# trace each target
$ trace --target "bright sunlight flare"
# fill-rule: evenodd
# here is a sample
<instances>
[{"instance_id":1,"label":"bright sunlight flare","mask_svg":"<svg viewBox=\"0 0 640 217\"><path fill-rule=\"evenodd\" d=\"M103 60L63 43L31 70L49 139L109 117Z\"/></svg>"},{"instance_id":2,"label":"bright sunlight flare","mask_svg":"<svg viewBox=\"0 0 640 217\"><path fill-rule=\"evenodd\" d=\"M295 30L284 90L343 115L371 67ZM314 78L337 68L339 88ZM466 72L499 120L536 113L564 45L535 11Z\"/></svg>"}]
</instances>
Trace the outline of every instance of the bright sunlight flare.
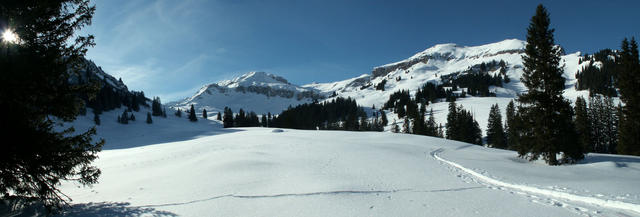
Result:
<instances>
[{"instance_id":1,"label":"bright sunlight flare","mask_svg":"<svg viewBox=\"0 0 640 217\"><path fill-rule=\"evenodd\" d=\"M19 39L17 35L12 29L5 29L2 34L2 39L4 42L13 43L18 43Z\"/></svg>"}]
</instances>

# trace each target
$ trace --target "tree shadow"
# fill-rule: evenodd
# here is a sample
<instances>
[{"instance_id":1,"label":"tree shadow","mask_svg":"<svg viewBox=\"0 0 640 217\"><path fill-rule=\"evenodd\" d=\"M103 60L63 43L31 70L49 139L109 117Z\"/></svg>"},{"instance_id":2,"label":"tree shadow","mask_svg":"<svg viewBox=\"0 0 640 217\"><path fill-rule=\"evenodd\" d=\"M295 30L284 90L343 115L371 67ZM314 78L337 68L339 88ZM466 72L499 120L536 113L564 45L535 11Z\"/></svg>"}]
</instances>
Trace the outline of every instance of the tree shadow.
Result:
<instances>
[{"instance_id":1,"label":"tree shadow","mask_svg":"<svg viewBox=\"0 0 640 217\"><path fill-rule=\"evenodd\" d=\"M121 135L101 135L105 139L106 143L103 147L103 150L109 150L131 148L150 145L175 142L186 141L203 137L243 131L242 129L232 129L228 128L208 129L204 128L195 130L191 129L184 130L178 129L159 132L127 132L125 131L117 132Z\"/></svg>"},{"instance_id":2,"label":"tree shadow","mask_svg":"<svg viewBox=\"0 0 640 217\"><path fill-rule=\"evenodd\" d=\"M610 162L614 163L617 167L627 167L627 163L640 163L640 157L628 156L624 155L602 154L597 154L591 153L586 155L584 160L583 160L577 163L580 164L588 164L604 162Z\"/></svg>"},{"instance_id":3,"label":"tree shadow","mask_svg":"<svg viewBox=\"0 0 640 217\"><path fill-rule=\"evenodd\" d=\"M178 216L177 214L166 211L158 210L148 207L142 207L130 206L130 203L126 202L100 202L98 203L90 203L74 204L69 208L63 212L55 216L63 217L88 216L98 216L96 217L105 216L165 216Z\"/></svg>"}]
</instances>

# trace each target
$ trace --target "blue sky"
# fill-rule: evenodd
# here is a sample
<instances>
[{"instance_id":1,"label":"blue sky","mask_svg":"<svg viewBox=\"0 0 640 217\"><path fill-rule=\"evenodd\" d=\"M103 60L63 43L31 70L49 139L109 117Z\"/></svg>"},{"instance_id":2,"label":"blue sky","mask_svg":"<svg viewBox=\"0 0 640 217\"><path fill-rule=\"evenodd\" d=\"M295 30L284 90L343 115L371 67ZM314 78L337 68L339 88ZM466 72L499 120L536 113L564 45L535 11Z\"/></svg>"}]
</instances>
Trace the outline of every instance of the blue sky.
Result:
<instances>
[{"instance_id":1,"label":"blue sky","mask_svg":"<svg viewBox=\"0 0 640 217\"><path fill-rule=\"evenodd\" d=\"M640 37L640 1L511 1L376 1L322 0L318 1L206 0L163 1L149 0L93 0L97 8L92 25L82 31L95 35L97 45L89 50L87 56L115 77L121 77L131 90L143 90L148 97L159 96L166 102L189 96L203 85L236 76L251 71L264 71L282 76L295 84L337 81L368 73L376 66L401 60L436 44L453 43L465 46L473 46L514 38L525 40L527 26L537 4L543 3L551 14L552 25L556 30L556 42L563 46L567 52L593 52L603 48L617 48L624 37Z\"/></svg>"}]
</instances>

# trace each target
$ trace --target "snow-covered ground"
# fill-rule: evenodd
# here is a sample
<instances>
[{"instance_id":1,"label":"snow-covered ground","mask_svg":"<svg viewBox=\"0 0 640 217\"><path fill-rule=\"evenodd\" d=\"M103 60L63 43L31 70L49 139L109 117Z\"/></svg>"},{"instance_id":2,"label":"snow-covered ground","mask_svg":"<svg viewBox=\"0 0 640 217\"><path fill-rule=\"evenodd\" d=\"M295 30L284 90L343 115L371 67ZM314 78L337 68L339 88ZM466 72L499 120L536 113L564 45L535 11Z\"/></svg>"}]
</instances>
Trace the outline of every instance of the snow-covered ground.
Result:
<instances>
[{"instance_id":1,"label":"snow-covered ground","mask_svg":"<svg viewBox=\"0 0 640 217\"><path fill-rule=\"evenodd\" d=\"M284 133L268 128L222 129L216 121L200 119L197 123L191 123L184 117L155 118L152 126L142 122L144 116L136 114L138 121L129 125L122 125L112 122L106 123L108 114L115 117L116 112L107 112L98 131L108 141L95 164L103 171L99 183L92 188L82 188L68 182L61 186L61 190L73 198L73 208L61 216L334 216L640 216L640 187L640 161L639 157L589 154L585 161L575 165L550 167L539 162L528 162L516 157L516 152L487 148L438 138L382 132L306 131L284 129ZM90 121L80 119L77 126L89 125Z\"/></svg>"}]
</instances>

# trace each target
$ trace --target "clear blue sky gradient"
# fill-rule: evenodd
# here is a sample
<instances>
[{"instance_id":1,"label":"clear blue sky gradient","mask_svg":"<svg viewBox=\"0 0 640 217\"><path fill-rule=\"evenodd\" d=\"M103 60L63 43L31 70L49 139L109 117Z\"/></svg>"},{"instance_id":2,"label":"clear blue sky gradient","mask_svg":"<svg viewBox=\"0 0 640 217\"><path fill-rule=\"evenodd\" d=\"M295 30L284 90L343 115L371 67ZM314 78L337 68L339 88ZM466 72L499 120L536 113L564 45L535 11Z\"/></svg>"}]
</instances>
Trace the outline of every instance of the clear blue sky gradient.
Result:
<instances>
[{"instance_id":1,"label":"clear blue sky gradient","mask_svg":"<svg viewBox=\"0 0 640 217\"><path fill-rule=\"evenodd\" d=\"M376 66L401 60L436 44L451 43L466 46L473 46L514 38L524 40L529 21L538 3L543 3L549 11L557 42L569 53L579 51L591 53L603 48L617 49L624 37L640 37L640 0L579 1L377 1L321 0L317 1L207 0L163 1L141 0L94 0L97 10L92 25L82 31L95 35L97 45L89 50L88 56L109 73L124 80L131 90L144 90L147 96L160 96L164 102L189 96L203 85L236 76L251 71L264 71L283 76L295 84L337 81L368 73Z\"/></svg>"}]
</instances>

